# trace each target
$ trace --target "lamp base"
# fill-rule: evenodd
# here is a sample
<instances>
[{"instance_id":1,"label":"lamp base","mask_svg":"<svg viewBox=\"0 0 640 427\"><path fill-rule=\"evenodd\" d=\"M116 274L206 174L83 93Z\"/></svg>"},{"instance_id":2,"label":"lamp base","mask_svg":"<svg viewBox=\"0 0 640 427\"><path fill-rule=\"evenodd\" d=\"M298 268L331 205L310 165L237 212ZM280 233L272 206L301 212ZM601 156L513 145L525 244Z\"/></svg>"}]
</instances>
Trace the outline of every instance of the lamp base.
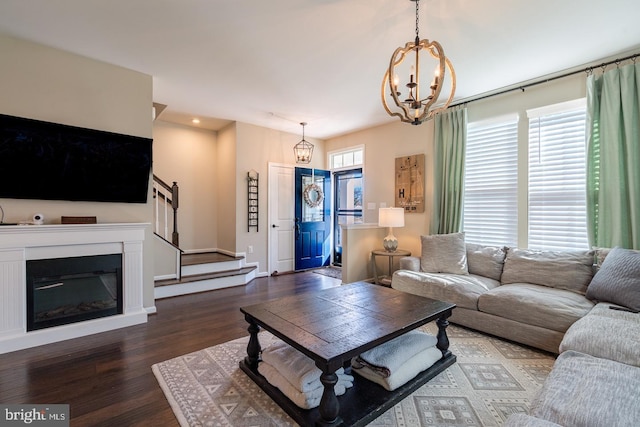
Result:
<instances>
[{"instance_id":1,"label":"lamp base","mask_svg":"<svg viewBox=\"0 0 640 427\"><path fill-rule=\"evenodd\" d=\"M383 240L383 248L388 252L394 252L397 250L398 246L398 241L396 237L392 234L388 234Z\"/></svg>"}]
</instances>

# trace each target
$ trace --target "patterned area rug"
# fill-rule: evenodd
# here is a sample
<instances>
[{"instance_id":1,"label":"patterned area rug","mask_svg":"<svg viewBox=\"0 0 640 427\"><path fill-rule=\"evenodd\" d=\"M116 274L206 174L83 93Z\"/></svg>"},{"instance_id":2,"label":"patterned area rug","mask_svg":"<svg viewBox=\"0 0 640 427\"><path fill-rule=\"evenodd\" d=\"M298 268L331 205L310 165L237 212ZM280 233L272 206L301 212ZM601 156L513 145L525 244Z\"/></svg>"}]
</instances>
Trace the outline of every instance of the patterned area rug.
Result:
<instances>
[{"instance_id":1,"label":"patterned area rug","mask_svg":"<svg viewBox=\"0 0 640 427\"><path fill-rule=\"evenodd\" d=\"M313 272L319 274L327 276L338 279L342 279L342 273L341 268L332 266L327 266L329 267L324 267L313 270Z\"/></svg>"},{"instance_id":2,"label":"patterned area rug","mask_svg":"<svg viewBox=\"0 0 640 427\"><path fill-rule=\"evenodd\" d=\"M452 351L457 357L457 363L426 384L375 420L369 426L429 427L434 426L501 426L510 414L527 411L531 400L552 368L555 359L549 354L524 347L450 324L448 331ZM285 413L256 385L238 368L238 362L245 356L248 337L245 337L153 365L152 369L181 426L296 426L295 422ZM260 342L265 348L274 337L267 332L260 332ZM435 324L428 324L421 329L433 334L437 331Z\"/></svg>"}]
</instances>

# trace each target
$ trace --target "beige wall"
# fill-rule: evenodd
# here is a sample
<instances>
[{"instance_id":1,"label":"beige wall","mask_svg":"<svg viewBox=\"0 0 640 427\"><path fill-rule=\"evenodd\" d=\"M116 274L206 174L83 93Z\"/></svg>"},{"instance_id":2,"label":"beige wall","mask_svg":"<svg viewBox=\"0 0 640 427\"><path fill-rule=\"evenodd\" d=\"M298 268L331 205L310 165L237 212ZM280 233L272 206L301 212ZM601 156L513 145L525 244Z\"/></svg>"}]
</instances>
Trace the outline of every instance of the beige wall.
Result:
<instances>
[{"instance_id":1,"label":"beige wall","mask_svg":"<svg viewBox=\"0 0 640 427\"><path fill-rule=\"evenodd\" d=\"M392 123L327 140L325 145L327 152L361 145L365 145L364 191L365 223L377 225L377 212L380 202L386 202L389 207L394 205L394 159L401 156L426 153L425 214L405 214L405 228L394 228L394 234L398 239L400 248L409 250L415 255L419 255L421 248L419 235L429 233L429 224L433 202L433 121L414 126L397 121ZM524 93L520 90L468 104L468 122L481 120L512 113L520 113L519 127L520 155L527 156L527 143L528 123L525 110L576 99L586 96L585 74L578 74L573 76L529 88ZM347 271L343 271L345 283L371 277L370 251L381 247L381 239L387 234L376 227L364 228L355 227L346 233L348 247L343 248ZM520 192L520 206L526 207L527 202L526 187L526 170L523 170L519 180L523 187ZM519 209L520 221L526 221L526 209ZM367 210L369 203L375 203L375 210Z\"/></svg>"},{"instance_id":2,"label":"beige wall","mask_svg":"<svg viewBox=\"0 0 640 427\"><path fill-rule=\"evenodd\" d=\"M218 132L218 157L216 165L216 178L218 187L217 198L217 214L218 220L217 225L218 248L231 254L236 254L236 203L237 193L239 184L237 178L236 156L238 152L236 145L236 124L234 123Z\"/></svg>"},{"instance_id":3,"label":"beige wall","mask_svg":"<svg viewBox=\"0 0 640 427\"><path fill-rule=\"evenodd\" d=\"M180 247L187 252L212 250L218 248L217 235L218 210L217 137L215 132L156 120L153 126L154 148L153 164L154 174L170 185L176 180L179 187L178 229L180 237Z\"/></svg>"},{"instance_id":4,"label":"beige wall","mask_svg":"<svg viewBox=\"0 0 640 427\"><path fill-rule=\"evenodd\" d=\"M300 134L282 132L239 122L230 125L216 134L201 135L198 130L162 123L155 125L156 149L154 153L154 169L159 175L180 175L181 189L197 175L195 170L177 171L178 162L181 168L200 158L214 157L214 171L205 171L203 177L212 172L215 183L212 189L198 190L196 204L213 202L215 221L209 221L206 215L182 215L189 208L187 199L182 197L181 216L194 222L186 226L196 242L194 233L202 233L208 243L191 244L181 220L182 247L187 250L198 250L215 247L229 253L246 253L246 261L259 267L259 274L268 274L268 162L294 165L292 148L300 139ZM381 202L393 207L395 178L394 161L396 157L417 154L426 154L425 212L420 214L406 214L405 227L394 229L394 234L399 238L401 248L409 250L414 254L420 254L420 235L429 233L433 188L433 121L415 127L395 120L389 124L367 129L324 141L306 138L315 145L312 167L326 168L327 152L360 145L365 146L364 190L365 222L374 226L349 232L347 236L351 245L346 256L346 278L356 280L371 277L370 250L380 247L386 231L377 227L378 209ZM580 75L551 83L478 102L469 104L469 120L473 121L519 111L525 117L526 109L577 98L585 95L584 76ZM253 169L260 173L259 196L259 231L247 231L247 201L246 180L247 172ZM526 119L521 121L521 131L526 136ZM174 170L167 164L178 159ZM254 253L247 253L249 245L253 247ZM208 168L207 160L199 166ZM382 270L386 271L386 265L381 265ZM373 209L367 209L373 203Z\"/></svg>"},{"instance_id":5,"label":"beige wall","mask_svg":"<svg viewBox=\"0 0 640 427\"><path fill-rule=\"evenodd\" d=\"M301 134L283 132L244 123L235 122L216 133L164 122L157 120L154 125L154 173L167 182L178 181L180 188L179 228L181 249L192 252L214 249L231 254L245 254L247 263L258 265L260 275L268 275L268 163L289 164L294 167L293 146L301 140ZM255 169L259 174L259 229L247 231L247 172ZM314 152L311 166L324 169L326 157L323 140L306 137L308 141L314 144ZM253 253L248 253L249 245L253 247ZM158 267L155 274L161 274Z\"/></svg>"},{"instance_id":6,"label":"beige wall","mask_svg":"<svg viewBox=\"0 0 640 427\"><path fill-rule=\"evenodd\" d=\"M342 279L343 283L350 283L362 280L367 280L373 278L373 270L371 252L374 249L382 249L381 242L387 233L387 229L377 227L377 223L369 225L354 225L343 229L342 234L343 251L342 266ZM383 259L383 257L378 257L377 264L379 274L388 274L388 259ZM406 246L403 238L402 243L402 249Z\"/></svg>"},{"instance_id":7,"label":"beige wall","mask_svg":"<svg viewBox=\"0 0 640 427\"><path fill-rule=\"evenodd\" d=\"M429 220L431 213L431 202L433 191L432 180L433 164L433 125L431 121L418 126L409 125L398 121L388 124L327 140L325 149L329 152L359 145L365 145L364 184L364 223L377 225L379 203L384 202L389 208L395 204L395 158L415 154L425 154L425 194L426 204L424 213L405 214L405 228L394 228L394 235L398 238L400 248L409 250L416 254L420 248L419 235L429 233ZM382 248L382 239L386 234L386 228L382 233L378 228L358 230L350 241L361 238L368 232L382 236L374 247L368 248L367 253L348 254L349 261L367 259L370 250ZM366 279L357 275L357 280ZM369 204L373 204L373 209L369 209Z\"/></svg>"},{"instance_id":8,"label":"beige wall","mask_svg":"<svg viewBox=\"0 0 640 427\"><path fill-rule=\"evenodd\" d=\"M37 44L0 35L0 51L2 55L0 71L0 113L46 121L150 138L152 137L151 109L152 101L152 78L147 75ZM46 223L59 223L61 215L96 215L100 223L117 222L152 222L152 204L106 203L0 199L0 204L5 209L5 222L16 222L30 219L35 212L44 213ZM147 228L144 250L144 305L149 308L154 306L153 289L153 256L151 227Z\"/></svg>"},{"instance_id":9,"label":"beige wall","mask_svg":"<svg viewBox=\"0 0 640 427\"><path fill-rule=\"evenodd\" d=\"M171 244L155 235L153 237L154 274L155 279L170 279L177 278L179 274L179 254Z\"/></svg>"},{"instance_id":10,"label":"beige wall","mask_svg":"<svg viewBox=\"0 0 640 427\"><path fill-rule=\"evenodd\" d=\"M237 123L237 163L236 178L237 188L236 211L236 252L247 252L248 246L253 246L254 252L245 256L248 263L258 263L259 273L263 275L268 273L268 190L268 163L290 164L295 167L293 146L301 140L301 133L288 133L243 123ZM247 211L248 201L246 181L247 173L253 169L259 173L259 231L247 231ZM312 138L304 137L309 142L315 145L311 164L304 167L325 168L325 158L324 141Z\"/></svg>"},{"instance_id":11,"label":"beige wall","mask_svg":"<svg viewBox=\"0 0 640 427\"><path fill-rule=\"evenodd\" d=\"M326 147L328 152L360 145L365 145L363 194L364 198L364 223L378 223L378 209L381 203L385 203L389 207L394 206L395 200L395 158L415 154L425 154L426 164L425 190L427 199L431 198L432 144L432 122L418 126L413 126L395 122L390 124L364 130L351 134L327 140ZM405 215L405 220L410 222L407 226L423 228L428 226L427 218L430 212L430 205L426 204L425 213L417 213ZM370 203L374 203L374 209L369 209Z\"/></svg>"}]
</instances>

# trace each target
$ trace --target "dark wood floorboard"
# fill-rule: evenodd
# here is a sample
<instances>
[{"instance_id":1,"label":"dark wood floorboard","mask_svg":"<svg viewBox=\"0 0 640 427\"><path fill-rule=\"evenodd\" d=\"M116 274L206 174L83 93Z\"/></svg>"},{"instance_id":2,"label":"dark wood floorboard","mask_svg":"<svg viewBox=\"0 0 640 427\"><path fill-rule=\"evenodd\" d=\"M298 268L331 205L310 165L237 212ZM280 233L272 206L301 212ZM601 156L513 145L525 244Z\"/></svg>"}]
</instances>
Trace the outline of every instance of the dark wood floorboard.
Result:
<instances>
[{"instance_id":1,"label":"dark wood floorboard","mask_svg":"<svg viewBox=\"0 0 640 427\"><path fill-rule=\"evenodd\" d=\"M151 370L153 364L247 335L246 324L239 307L289 295L329 288L340 284L340 280L309 272L254 279L249 285L165 299L156 301L157 314L150 316L148 323L62 342L0 355L0 404L70 404L71 426L179 426Z\"/></svg>"}]
</instances>

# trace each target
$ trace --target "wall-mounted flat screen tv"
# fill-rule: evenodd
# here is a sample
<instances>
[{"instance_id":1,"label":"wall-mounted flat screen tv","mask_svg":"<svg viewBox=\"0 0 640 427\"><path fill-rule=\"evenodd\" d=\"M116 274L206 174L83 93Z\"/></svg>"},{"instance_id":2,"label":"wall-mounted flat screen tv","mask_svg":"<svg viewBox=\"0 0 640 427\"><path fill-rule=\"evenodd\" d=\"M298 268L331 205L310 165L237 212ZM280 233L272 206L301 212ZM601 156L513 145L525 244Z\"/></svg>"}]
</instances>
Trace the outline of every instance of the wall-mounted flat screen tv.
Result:
<instances>
[{"instance_id":1,"label":"wall-mounted flat screen tv","mask_svg":"<svg viewBox=\"0 0 640 427\"><path fill-rule=\"evenodd\" d=\"M119 134L4 115L0 115L0 198L55 200L110 202L146 203L152 159L152 139Z\"/></svg>"}]
</instances>

